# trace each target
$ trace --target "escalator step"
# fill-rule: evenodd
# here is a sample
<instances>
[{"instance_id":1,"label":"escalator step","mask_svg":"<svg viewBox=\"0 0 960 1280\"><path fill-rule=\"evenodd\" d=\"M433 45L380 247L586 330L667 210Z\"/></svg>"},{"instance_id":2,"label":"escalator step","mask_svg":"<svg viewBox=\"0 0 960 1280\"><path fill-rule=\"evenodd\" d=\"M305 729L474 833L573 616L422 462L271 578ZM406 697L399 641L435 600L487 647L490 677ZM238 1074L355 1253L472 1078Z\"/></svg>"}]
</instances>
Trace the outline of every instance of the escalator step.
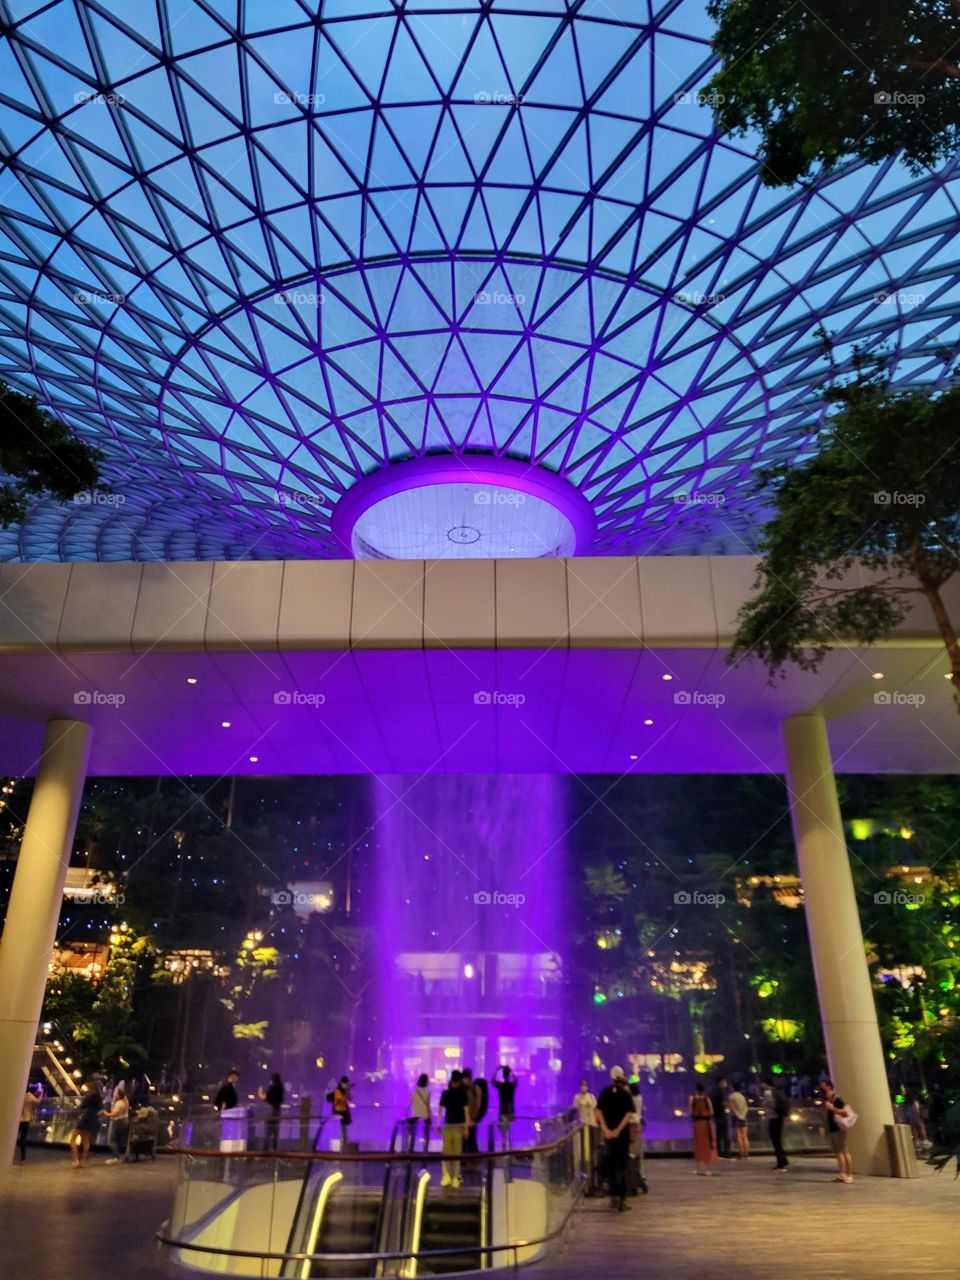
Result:
<instances>
[{"instance_id":1,"label":"escalator step","mask_svg":"<svg viewBox=\"0 0 960 1280\"><path fill-rule=\"evenodd\" d=\"M429 1274L434 1275L455 1272L477 1271L481 1269L482 1263L480 1254L467 1254L463 1255L451 1255L447 1256L439 1255L433 1258L427 1259L421 1257L418 1261L418 1274Z\"/></svg>"}]
</instances>

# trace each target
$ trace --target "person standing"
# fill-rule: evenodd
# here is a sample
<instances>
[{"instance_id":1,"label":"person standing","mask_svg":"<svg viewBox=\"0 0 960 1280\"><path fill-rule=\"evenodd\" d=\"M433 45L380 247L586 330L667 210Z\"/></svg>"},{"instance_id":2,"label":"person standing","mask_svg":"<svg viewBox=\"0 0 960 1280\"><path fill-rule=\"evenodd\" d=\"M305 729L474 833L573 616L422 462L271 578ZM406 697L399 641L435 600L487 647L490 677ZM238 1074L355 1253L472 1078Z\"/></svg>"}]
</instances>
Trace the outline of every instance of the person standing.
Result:
<instances>
[{"instance_id":1,"label":"person standing","mask_svg":"<svg viewBox=\"0 0 960 1280\"><path fill-rule=\"evenodd\" d=\"M34 1120L40 1101L39 1096L32 1091L28 1086L22 1104L18 1133L17 1145L19 1150L21 1163L25 1163L27 1142L30 1127Z\"/></svg>"},{"instance_id":2,"label":"person standing","mask_svg":"<svg viewBox=\"0 0 960 1280\"><path fill-rule=\"evenodd\" d=\"M630 1183L630 1192L636 1196L640 1190L646 1195L649 1191L644 1171L643 1131L644 1127L643 1112L643 1102L638 1079L629 1083L629 1090L634 1104L635 1114L630 1127L630 1141L629 1168L631 1172Z\"/></svg>"},{"instance_id":3,"label":"person standing","mask_svg":"<svg viewBox=\"0 0 960 1280\"><path fill-rule=\"evenodd\" d=\"M942 1086L937 1082L931 1087L928 1097L927 1118L934 1140L941 1143L945 1141L943 1130L943 1123L950 1106L950 1101Z\"/></svg>"},{"instance_id":4,"label":"person standing","mask_svg":"<svg viewBox=\"0 0 960 1280\"><path fill-rule=\"evenodd\" d=\"M827 1118L828 1139L832 1150L837 1159L838 1173L833 1181L846 1184L853 1184L852 1158L847 1148L848 1127L840 1123L838 1118L850 1119L852 1111L835 1092L832 1080L824 1079L821 1084Z\"/></svg>"},{"instance_id":5,"label":"person standing","mask_svg":"<svg viewBox=\"0 0 960 1280\"><path fill-rule=\"evenodd\" d=\"M717 1158L713 1122L713 1108L711 1100L706 1094L703 1083L698 1083L688 1101L688 1111L693 1127L693 1155L695 1166L695 1174L699 1176L712 1176L708 1165Z\"/></svg>"},{"instance_id":6,"label":"person standing","mask_svg":"<svg viewBox=\"0 0 960 1280\"><path fill-rule=\"evenodd\" d=\"M351 1110L352 1087L348 1077L344 1075L339 1080L332 1094L332 1104L334 1116L339 1120L341 1133L340 1142L340 1152L346 1151L349 1127L352 1122Z\"/></svg>"},{"instance_id":7,"label":"person standing","mask_svg":"<svg viewBox=\"0 0 960 1280\"><path fill-rule=\"evenodd\" d=\"M414 1151L417 1127L422 1124L424 1139L423 1151L428 1151L432 1121L432 1115L428 1074L421 1073L408 1103L408 1151Z\"/></svg>"},{"instance_id":8,"label":"person standing","mask_svg":"<svg viewBox=\"0 0 960 1280\"><path fill-rule=\"evenodd\" d=\"M590 1090L588 1081L584 1079L580 1083L579 1091L574 1095L572 1106L576 1111L578 1120L585 1126L596 1126L595 1114L597 1106L597 1100Z\"/></svg>"},{"instance_id":9,"label":"person standing","mask_svg":"<svg viewBox=\"0 0 960 1280\"><path fill-rule=\"evenodd\" d=\"M127 1143L129 1132L129 1102L122 1087L118 1086L113 1091L113 1095L109 1108L102 1110L100 1114L109 1121L108 1132L108 1144L113 1154L105 1163L113 1166L120 1162L121 1157L126 1157Z\"/></svg>"},{"instance_id":10,"label":"person standing","mask_svg":"<svg viewBox=\"0 0 960 1280\"><path fill-rule=\"evenodd\" d=\"M628 1090L623 1069L615 1066L611 1072L611 1083L602 1090L597 1102L595 1119L606 1145L607 1172L612 1207L623 1211L630 1208L626 1201L626 1176L630 1149L631 1123L636 1114L633 1099Z\"/></svg>"},{"instance_id":11,"label":"person standing","mask_svg":"<svg viewBox=\"0 0 960 1280\"><path fill-rule=\"evenodd\" d=\"M916 1154L920 1156L933 1145L928 1138L923 1116L919 1094L911 1093L907 1097L903 1106L903 1112L906 1123L910 1126Z\"/></svg>"},{"instance_id":12,"label":"person standing","mask_svg":"<svg viewBox=\"0 0 960 1280\"><path fill-rule=\"evenodd\" d=\"M515 1104L515 1098L518 1080L507 1064L502 1064L499 1070L502 1076L502 1080L493 1079L493 1083L498 1095L498 1127L501 1138L502 1149L507 1150L511 1148L511 1128L516 1115Z\"/></svg>"},{"instance_id":13,"label":"person standing","mask_svg":"<svg viewBox=\"0 0 960 1280\"><path fill-rule=\"evenodd\" d=\"M582 1178L588 1177L592 1169L597 1121L596 1123L597 1100L590 1090L588 1081L584 1079L580 1083L579 1091L574 1095L572 1106L582 1127L580 1133L580 1146L579 1173Z\"/></svg>"},{"instance_id":14,"label":"person standing","mask_svg":"<svg viewBox=\"0 0 960 1280\"><path fill-rule=\"evenodd\" d=\"M775 1156L776 1162L774 1167L776 1172L785 1172L789 1163L783 1144L783 1132L785 1121L789 1112L789 1105L781 1090L775 1086L772 1079L764 1079L763 1100L767 1122L768 1132Z\"/></svg>"},{"instance_id":15,"label":"person standing","mask_svg":"<svg viewBox=\"0 0 960 1280\"><path fill-rule=\"evenodd\" d=\"M238 1096L236 1085L238 1078L238 1071L232 1067L227 1073L215 1096L213 1104L216 1109L221 1112L234 1109L238 1106Z\"/></svg>"},{"instance_id":16,"label":"person standing","mask_svg":"<svg viewBox=\"0 0 960 1280\"><path fill-rule=\"evenodd\" d=\"M267 1103L268 1111L265 1123L265 1134L264 1149L277 1151L279 1147L279 1137L282 1109L285 1098L285 1090L280 1073L272 1073L269 1083L265 1089L261 1086L258 1092L261 1100Z\"/></svg>"},{"instance_id":17,"label":"person standing","mask_svg":"<svg viewBox=\"0 0 960 1280\"><path fill-rule=\"evenodd\" d=\"M99 1082L95 1077L89 1084L87 1092L81 1097L73 1129L69 1138L72 1165L75 1169L87 1167L90 1148L99 1128L102 1099Z\"/></svg>"},{"instance_id":18,"label":"person standing","mask_svg":"<svg viewBox=\"0 0 960 1280\"><path fill-rule=\"evenodd\" d=\"M442 1136L442 1149L443 1153L441 1186L459 1188L462 1183L460 1173L461 1167L459 1158L464 1148L465 1139L470 1129L467 1093L463 1083L463 1072L452 1071L449 1084L440 1096L439 1109L443 1113Z\"/></svg>"},{"instance_id":19,"label":"person standing","mask_svg":"<svg viewBox=\"0 0 960 1280\"><path fill-rule=\"evenodd\" d=\"M710 1099L713 1111L716 1141L716 1150L718 1158L726 1160L730 1158L730 1149L727 1110L727 1079L723 1076L718 1076L710 1095Z\"/></svg>"},{"instance_id":20,"label":"person standing","mask_svg":"<svg viewBox=\"0 0 960 1280\"><path fill-rule=\"evenodd\" d=\"M727 1104L734 1131L738 1158L745 1159L749 1157L748 1112L748 1104L745 1096L738 1088L734 1088L727 1098Z\"/></svg>"},{"instance_id":21,"label":"person standing","mask_svg":"<svg viewBox=\"0 0 960 1280\"><path fill-rule=\"evenodd\" d=\"M473 1073L471 1068L464 1068L461 1072L462 1088L465 1094L467 1107L468 1131L464 1137L463 1150L467 1154L478 1153L477 1118L479 1114L481 1102L480 1094L473 1079Z\"/></svg>"}]
</instances>

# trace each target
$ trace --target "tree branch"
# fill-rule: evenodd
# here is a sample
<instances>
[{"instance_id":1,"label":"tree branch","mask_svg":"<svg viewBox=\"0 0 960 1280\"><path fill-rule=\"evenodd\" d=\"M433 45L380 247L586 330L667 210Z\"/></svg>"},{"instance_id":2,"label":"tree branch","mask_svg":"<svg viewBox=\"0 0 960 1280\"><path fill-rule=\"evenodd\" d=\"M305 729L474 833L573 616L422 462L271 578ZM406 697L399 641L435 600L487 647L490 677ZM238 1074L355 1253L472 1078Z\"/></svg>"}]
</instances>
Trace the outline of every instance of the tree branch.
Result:
<instances>
[{"instance_id":1,"label":"tree branch","mask_svg":"<svg viewBox=\"0 0 960 1280\"><path fill-rule=\"evenodd\" d=\"M960 67L944 58L940 58L930 61L908 58L905 64L912 69L927 72L939 71L949 78L960 79ZM960 6L955 0L951 0L952 7L960 14Z\"/></svg>"}]
</instances>

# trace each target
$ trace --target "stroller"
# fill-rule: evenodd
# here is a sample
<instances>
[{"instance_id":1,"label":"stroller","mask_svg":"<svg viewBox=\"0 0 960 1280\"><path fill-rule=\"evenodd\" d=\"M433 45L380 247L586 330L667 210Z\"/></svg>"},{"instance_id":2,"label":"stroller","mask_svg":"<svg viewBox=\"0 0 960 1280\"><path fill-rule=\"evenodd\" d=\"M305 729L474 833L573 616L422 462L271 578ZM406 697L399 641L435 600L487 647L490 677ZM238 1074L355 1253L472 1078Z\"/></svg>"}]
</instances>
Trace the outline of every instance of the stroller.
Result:
<instances>
[{"instance_id":1,"label":"stroller","mask_svg":"<svg viewBox=\"0 0 960 1280\"><path fill-rule=\"evenodd\" d=\"M159 1130L159 1115L155 1108L148 1106L141 1106L135 1113L130 1123L125 1160L139 1160L140 1155L149 1156L152 1160L156 1160L156 1152Z\"/></svg>"}]
</instances>

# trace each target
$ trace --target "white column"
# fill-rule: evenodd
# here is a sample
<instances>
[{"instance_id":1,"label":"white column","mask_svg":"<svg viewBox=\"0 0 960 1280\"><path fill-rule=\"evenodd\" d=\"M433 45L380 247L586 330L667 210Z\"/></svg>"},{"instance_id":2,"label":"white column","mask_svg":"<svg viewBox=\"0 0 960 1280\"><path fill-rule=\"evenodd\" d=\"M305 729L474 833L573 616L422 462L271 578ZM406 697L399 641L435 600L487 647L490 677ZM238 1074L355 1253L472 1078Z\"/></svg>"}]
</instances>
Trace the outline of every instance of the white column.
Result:
<instances>
[{"instance_id":1,"label":"white column","mask_svg":"<svg viewBox=\"0 0 960 1280\"><path fill-rule=\"evenodd\" d=\"M825 722L821 715L790 716L784 723L788 791L800 873L804 889L806 918L831 1077L839 1095L861 1116L847 1138L856 1173L891 1174L883 1126L894 1121L875 1006L850 863L845 841Z\"/></svg>"},{"instance_id":2,"label":"white column","mask_svg":"<svg viewBox=\"0 0 960 1280\"><path fill-rule=\"evenodd\" d=\"M0 1165L12 1160L24 1092L26 1088L71 854L88 759L91 729L86 723L63 719L49 721L21 845L0 946Z\"/></svg>"}]
</instances>

